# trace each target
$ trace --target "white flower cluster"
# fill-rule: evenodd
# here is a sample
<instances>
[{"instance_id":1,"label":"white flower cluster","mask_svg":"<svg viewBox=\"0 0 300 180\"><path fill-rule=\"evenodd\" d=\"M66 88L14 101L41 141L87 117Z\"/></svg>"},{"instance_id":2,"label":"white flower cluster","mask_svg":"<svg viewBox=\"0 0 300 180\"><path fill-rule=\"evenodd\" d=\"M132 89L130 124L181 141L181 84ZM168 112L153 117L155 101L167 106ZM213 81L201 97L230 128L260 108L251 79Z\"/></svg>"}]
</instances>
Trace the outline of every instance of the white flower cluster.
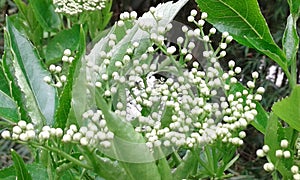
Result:
<instances>
[{"instance_id":1,"label":"white flower cluster","mask_svg":"<svg viewBox=\"0 0 300 180\"><path fill-rule=\"evenodd\" d=\"M86 120L90 120L90 122L87 126L83 126L78 129L76 125L73 124L71 125L63 131L61 128L52 128L48 126L43 126L40 132L36 131L32 123L27 123L22 120L18 122L14 127L13 125L12 131L4 130L0 135L5 139L17 140L25 142L33 141L42 143L48 140L52 139L66 143L71 143L78 144L82 146L88 146L92 148L97 147L108 148L111 146L111 141L114 137L114 134L107 129L106 122L103 118L102 112L98 109L96 112L88 111L83 114L83 118Z\"/></svg>"},{"instance_id":2,"label":"white flower cluster","mask_svg":"<svg viewBox=\"0 0 300 180\"><path fill-rule=\"evenodd\" d=\"M49 70L54 78L55 78L55 83L51 82L53 81L51 77L49 76L45 76L43 80L47 83L56 87L59 88L63 87L64 84L67 80L67 76L62 74L61 74L63 70L62 66L58 65L51 64L49 67ZM75 59L72 55L72 53L70 49L65 49L64 51L64 55L63 55L61 60L65 63L69 63L71 64L74 60Z\"/></svg>"},{"instance_id":3,"label":"white flower cluster","mask_svg":"<svg viewBox=\"0 0 300 180\"><path fill-rule=\"evenodd\" d=\"M71 125L66 131L62 138L62 141L66 143L72 142L73 143L78 143L83 146L95 147L99 147L99 145L104 148L109 148L111 145L111 140L113 140L114 136L114 134L110 131L108 129L106 125L106 121L103 118L102 112L99 109L95 112L91 110L89 110L83 114L83 119L85 120L89 120L89 124L86 126L81 126L79 131L75 125Z\"/></svg>"},{"instance_id":4,"label":"white flower cluster","mask_svg":"<svg viewBox=\"0 0 300 180\"><path fill-rule=\"evenodd\" d=\"M276 150L275 152L275 156L280 159L282 158L287 159L291 157L291 152L288 150L289 144L288 140L284 139L282 141L281 139L280 146L281 148ZM263 157L267 156L270 150L270 147L267 145L265 145L261 148L263 149L259 149L256 151L256 155L259 157ZM300 180L299 166L294 165L291 167L291 171L295 180ZM266 171L270 172L275 170L275 167L273 163L271 162L267 162L269 163L265 163L263 167L265 171Z\"/></svg>"},{"instance_id":5,"label":"white flower cluster","mask_svg":"<svg viewBox=\"0 0 300 180\"><path fill-rule=\"evenodd\" d=\"M28 123L22 120L21 119L14 127L13 125L12 131L6 130L4 130L1 134L1 135L4 139L8 139L17 140L25 142L32 141L36 141L43 142L50 139L55 137L57 138L61 138L63 134L63 130L60 128L52 128L48 126L44 126L40 132L38 132L36 131L34 126L32 123Z\"/></svg>"},{"instance_id":6,"label":"white flower cluster","mask_svg":"<svg viewBox=\"0 0 300 180\"><path fill-rule=\"evenodd\" d=\"M172 27L171 23L164 27L155 27L142 23L138 24L141 28L149 33L151 42L158 47L149 46L145 53L136 57L134 53L140 47L138 41L128 45L126 53L121 59L113 59L111 51L101 52L101 64L93 61L87 62L87 69L90 88L96 87L109 101L114 100L113 107L114 112L125 119L134 126L136 132L143 134L147 145L150 149L162 145L166 147L173 146L179 147L183 146L191 148L198 145L202 145L220 140L225 143L230 143L236 145L241 145L246 134L243 130L254 119L257 114L255 102L261 100L264 89L259 87L255 92L255 79L259 77L257 72L253 72L253 80L247 83L249 90L245 89L234 93L231 89L239 84L238 80L235 76L241 72L241 67L235 67L234 61L229 62L230 71L224 72L217 60L225 56L227 44L233 39L227 32L223 33L221 43L217 49L213 49L210 43L210 36L215 34L216 29L212 28L206 36L203 30L203 22L207 15L203 12L201 22L196 22L199 28L190 31L185 25L182 30L186 38L178 37L177 42L178 47L174 46L167 47L164 43L166 34ZM188 71L180 61L187 62L192 60L192 51L195 46L194 42L189 40L193 38L205 42L207 49L202 53L208 62L204 70L200 70L200 63L196 61L192 62L193 67ZM164 83L154 79L154 73L167 71L169 75ZM155 61L158 51L162 51L166 58L161 62ZM111 44L117 44L116 36L111 33L110 38ZM121 98L124 94L118 94L120 89L126 93L126 100ZM176 61L175 56L179 56L181 60ZM154 17L159 22L160 17ZM173 54L178 50L180 54ZM196 16L193 10L192 15ZM218 99L216 103L213 99ZM96 82L91 81L95 78Z\"/></svg>"},{"instance_id":7,"label":"white flower cluster","mask_svg":"<svg viewBox=\"0 0 300 180\"><path fill-rule=\"evenodd\" d=\"M94 11L103 9L106 5L106 0L53 0L53 4L54 4L56 8L55 11L59 13L64 13L69 15L73 15L81 13L84 11Z\"/></svg>"}]
</instances>

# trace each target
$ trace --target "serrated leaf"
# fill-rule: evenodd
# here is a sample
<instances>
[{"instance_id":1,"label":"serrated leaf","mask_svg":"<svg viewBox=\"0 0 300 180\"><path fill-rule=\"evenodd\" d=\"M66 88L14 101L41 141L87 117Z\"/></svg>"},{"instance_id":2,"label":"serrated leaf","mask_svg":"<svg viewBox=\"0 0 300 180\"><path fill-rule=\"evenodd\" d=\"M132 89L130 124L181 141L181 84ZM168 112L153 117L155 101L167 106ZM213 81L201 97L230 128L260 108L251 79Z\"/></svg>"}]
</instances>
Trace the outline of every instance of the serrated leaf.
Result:
<instances>
[{"instance_id":1,"label":"serrated leaf","mask_svg":"<svg viewBox=\"0 0 300 180\"><path fill-rule=\"evenodd\" d=\"M43 28L44 30L49 31L57 31L61 23L59 15L56 13L53 5L51 1L47 0L40 0L38 1L34 0L30 0L29 2L31 6L33 11L36 18Z\"/></svg>"},{"instance_id":2,"label":"serrated leaf","mask_svg":"<svg viewBox=\"0 0 300 180\"><path fill-rule=\"evenodd\" d=\"M287 23L285 31L283 37L283 49L285 53L288 63L290 64L291 62L296 60L296 56L299 48L299 37L297 31L297 20L292 16L294 15L289 15L287 19ZM299 5L300 7L300 4Z\"/></svg>"},{"instance_id":3,"label":"serrated leaf","mask_svg":"<svg viewBox=\"0 0 300 180\"><path fill-rule=\"evenodd\" d=\"M278 102L273 105L272 110L274 113L275 114L290 125L290 126L298 131L300 131L300 108L299 110L300 104L300 86L296 86L292 91L291 95L288 97Z\"/></svg>"},{"instance_id":4,"label":"serrated leaf","mask_svg":"<svg viewBox=\"0 0 300 180\"><path fill-rule=\"evenodd\" d=\"M74 60L71 65L70 65L66 83L62 92L59 98L59 103L56 111L55 118L56 119L55 126L57 127L64 128L67 124L67 122L71 106L72 93L74 80L76 79L78 75L78 71L80 68L81 60L83 57L85 53L85 34L82 28L81 28L80 32L79 49L77 54L76 55Z\"/></svg>"},{"instance_id":5,"label":"serrated leaf","mask_svg":"<svg viewBox=\"0 0 300 180\"><path fill-rule=\"evenodd\" d=\"M5 44L10 46L10 51L12 52L13 56L11 60L14 68L14 75L17 80L18 85L21 89L26 99L26 107L28 108L28 112L32 119L33 123L40 125L45 124L49 125L53 124L57 98L56 92L55 88L51 86L44 82L43 78L46 76L50 76L50 73L45 70L42 66L39 57L37 53L29 41L16 29L8 17L7 19L7 37L6 41L10 41Z\"/></svg>"},{"instance_id":6,"label":"serrated leaf","mask_svg":"<svg viewBox=\"0 0 300 180\"><path fill-rule=\"evenodd\" d=\"M223 32L227 31L239 43L249 47L254 48L268 56L276 62L282 67L284 67L283 65L286 60L281 51L274 41L271 34L266 22L261 12L257 0L242 0L238 1L232 0L196 0L201 10L208 13L208 17L207 20L216 27L219 31ZM273 50L269 51L270 46Z\"/></svg>"},{"instance_id":7,"label":"serrated leaf","mask_svg":"<svg viewBox=\"0 0 300 180\"><path fill-rule=\"evenodd\" d=\"M12 122L18 122L20 119L18 108L18 107L14 100L12 99L4 93L5 92L0 91L0 117L4 119L8 120Z\"/></svg>"},{"instance_id":8,"label":"serrated leaf","mask_svg":"<svg viewBox=\"0 0 300 180\"><path fill-rule=\"evenodd\" d=\"M65 49L69 49L72 51L76 50L79 44L80 32L80 27L79 25L75 25L70 29L61 31L52 38L54 39L49 40L49 42L47 45L45 52L46 64L50 64L59 62L60 60L61 62L61 58Z\"/></svg>"},{"instance_id":9,"label":"serrated leaf","mask_svg":"<svg viewBox=\"0 0 300 180\"><path fill-rule=\"evenodd\" d=\"M267 42L273 44L273 39L270 33L269 29L263 16L261 12L257 0L242 0L238 1L234 0L196 0L201 10L202 11L208 13L208 17L207 20L215 26L219 30L222 32L226 31L230 33L234 38L238 42L247 46L252 47L243 37L245 35L250 38L264 39Z\"/></svg>"},{"instance_id":10,"label":"serrated leaf","mask_svg":"<svg viewBox=\"0 0 300 180\"><path fill-rule=\"evenodd\" d=\"M11 150L12 157L14 164L14 165L16 172L17 179L24 180L32 180L32 178L28 171L28 169L27 169L23 160L14 150Z\"/></svg>"}]
</instances>

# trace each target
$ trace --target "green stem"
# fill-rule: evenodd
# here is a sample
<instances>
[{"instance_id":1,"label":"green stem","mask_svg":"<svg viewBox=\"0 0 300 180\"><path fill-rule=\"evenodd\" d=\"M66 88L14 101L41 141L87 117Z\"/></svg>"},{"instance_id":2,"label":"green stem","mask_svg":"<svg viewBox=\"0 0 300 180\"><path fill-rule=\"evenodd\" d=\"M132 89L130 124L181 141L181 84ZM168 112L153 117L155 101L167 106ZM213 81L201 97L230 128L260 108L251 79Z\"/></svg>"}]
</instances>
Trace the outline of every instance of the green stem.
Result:
<instances>
[{"instance_id":1,"label":"green stem","mask_svg":"<svg viewBox=\"0 0 300 180\"><path fill-rule=\"evenodd\" d=\"M45 145L43 145L43 146L39 144L34 142L30 142L30 145L46 150L48 150L56 153L62 156L68 160L72 162L77 165L87 169L91 170L94 169L90 166L81 162L81 161L73 157L61 150L56 148Z\"/></svg>"}]
</instances>

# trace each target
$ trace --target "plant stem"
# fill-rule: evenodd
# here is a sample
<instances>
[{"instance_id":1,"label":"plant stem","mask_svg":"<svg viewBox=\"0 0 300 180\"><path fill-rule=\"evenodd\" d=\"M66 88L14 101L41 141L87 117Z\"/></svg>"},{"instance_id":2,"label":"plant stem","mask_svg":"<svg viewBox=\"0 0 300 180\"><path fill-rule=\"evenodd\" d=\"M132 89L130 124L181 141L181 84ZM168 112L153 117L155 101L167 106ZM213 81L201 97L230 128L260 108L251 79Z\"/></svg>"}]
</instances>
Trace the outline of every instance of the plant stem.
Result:
<instances>
[{"instance_id":1,"label":"plant stem","mask_svg":"<svg viewBox=\"0 0 300 180\"><path fill-rule=\"evenodd\" d=\"M62 156L68 160L72 162L77 165L90 170L94 169L90 166L81 162L81 161L73 157L61 150L56 148L45 145L43 145L43 146L37 143L31 142L30 141L30 145L46 150L52 151Z\"/></svg>"}]
</instances>

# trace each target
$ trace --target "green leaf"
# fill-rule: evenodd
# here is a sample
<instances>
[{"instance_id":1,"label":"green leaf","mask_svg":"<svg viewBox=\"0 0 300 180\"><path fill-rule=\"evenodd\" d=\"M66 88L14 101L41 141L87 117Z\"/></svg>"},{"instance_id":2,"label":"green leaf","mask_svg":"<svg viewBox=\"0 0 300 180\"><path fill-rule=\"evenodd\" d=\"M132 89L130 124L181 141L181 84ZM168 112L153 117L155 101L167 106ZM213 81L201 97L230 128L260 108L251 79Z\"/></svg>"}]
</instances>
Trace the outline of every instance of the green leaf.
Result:
<instances>
[{"instance_id":1,"label":"green leaf","mask_svg":"<svg viewBox=\"0 0 300 180\"><path fill-rule=\"evenodd\" d=\"M245 35L250 38L262 39L269 43L274 44L273 39L270 33L269 29L263 16L261 12L257 0L242 0L238 1L234 0L196 0L201 10L202 11L208 13L208 21L213 24L216 28L222 32L227 31L233 36L235 40L242 44L247 46L252 47L243 37Z\"/></svg>"},{"instance_id":2,"label":"green leaf","mask_svg":"<svg viewBox=\"0 0 300 180\"><path fill-rule=\"evenodd\" d=\"M59 15L54 11L54 7L52 3L52 1L46 0L40 0L38 1L34 0L30 0L29 2L31 6L35 16L38 21L45 31L57 31L61 23Z\"/></svg>"},{"instance_id":3,"label":"green leaf","mask_svg":"<svg viewBox=\"0 0 300 180\"><path fill-rule=\"evenodd\" d=\"M275 114L271 113L270 116L266 130L266 132L264 138L264 143L270 147L270 149L267 155L268 160L272 162L274 164L276 164L276 169L283 175L284 179L291 179L292 174L290 170L293 159L292 157L286 160L282 160L277 157L276 156L276 150L281 149L280 144L281 140L286 138L284 130L279 122L278 118Z\"/></svg>"},{"instance_id":4,"label":"green leaf","mask_svg":"<svg viewBox=\"0 0 300 180\"><path fill-rule=\"evenodd\" d=\"M7 31L7 35L6 44L10 50L13 56L11 60L14 70L14 74L17 83L23 93L26 100L25 103L33 123L40 125L45 124L45 123L49 125L53 124L54 118L55 109L56 109L57 96L55 88L51 86L44 82L43 78L46 76L50 76L50 73L45 70L42 66L38 55L36 51L29 41L16 29L8 17L7 20Z\"/></svg>"},{"instance_id":5,"label":"green leaf","mask_svg":"<svg viewBox=\"0 0 300 180\"><path fill-rule=\"evenodd\" d=\"M9 166L11 167L4 168L0 170L0 174L1 180L16 180L16 172L14 166Z\"/></svg>"},{"instance_id":6,"label":"green leaf","mask_svg":"<svg viewBox=\"0 0 300 180\"><path fill-rule=\"evenodd\" d=\"M188 151L183 159L183 160L177 168L175 168L172 174L173 174L173 179L175 180L180 179L184 179L188 178L188 176L192 173L193 169L197 164L197 158L192 152Z\"/></svg>"},{"instance_id":7,"label":"green leaf","mask_svg":"<svg viewBox=\"0 0 300 180\"><path fill-rule=\"evenodd\" d=\"M56 121L55 124L56 127L59 127L64 129L67 124L67 121L69 114L71 106L72 94L73 85L74 79L76 79L78 75L78 69L80 69L80 64L81 60L85 54L85 34L82 28L81 27L80 35L79 50L75 57L75 58L71 65L70 65L66 83L62 92L59 98L59 102L55 116Z\"/></svg>"},{"instance_id":8,"label":"green leaf","mask_svg":"<svg viewBox=\"0 0 300 180\"><path fill-rule=\"evenodd\" d=\"M290 11L291 13L294 17L296 20L300 15L300 0L288 0L289 5L290 7Z\"/></svg>"},{"instance_id":9,"label":"green leaf","mask_svg":"<svg viewBox=\"0 0 300 180\"><path fill-rule=\"evenodd\" d=\"M276 45L268 42L262 39L259 39L251 38L245 35L244 38L258 51L266 55L271 59L276 62L279 66L285 70L287 69L287 65L286 63L287 61L284 52Z\"/></svg>"},{"instance_id":10,"label":"green leaf","mask_svg":"<svg viewBox=\"0 0 300 180\"><path fill-rule=\"evenodd\" d=\"M3 70L7 80L9 83L9 88L10 92L9 95L16 103L19 109L19 111L21 118L22 119L28 122L30 121L28 118L28 114L26 110L25 105L23 102L22 92L21 91L17 85L12 74L13 71L14 73L13 66L11 60L13 55L12 54L10 50L11 49L7 49L7 45L8 41L5 41L5 50L2 61ZM10 38L7 38L7 33L5 33L4 36L5 36L5 40ZM10 48L10 44L8 47Z\"/></svg>"},{"instance_id":11,"label":"green leaf","mask_svg":"<svg viewBox=\"0 0 300 180\"><path fill-rule=\"evenodd\" d=\"M65 49L69 49L72 51L76 50L79 44L80 32L80 27L79 25L75 25L70 29L61 31L52 38L54 39L49 40L49 42L46 47L45 52L46 63L47 65L61 61L62 56Z\"/></svg>"},{"instance_id":12,"label":"green leaf","mask_svg":"<svg viewBox=\"0 0 300 180\"><path fill-rule=\"evenodd\" d=\"M285 57L280 48L276 44L273 39L269 29L265 20L261 12L257 0L242 0L238 1L234 0L195 0L198 4L202 11L208 13L208 21L216 27L219 31L224 32L226 31L230 33L237 42L244 45L255 49L268 56L276 62L282 67L285 67L284 63L286 62Z\"/></svg>"},{"instance_id":13,"label":"green leaf","mask_svg":"<svg viewBox=\"0 0 300 180\"><path fill-rule=\"evenodd\" d=\"M17 104L16 105L15 101L5 94L4 92L0 91L0 117L4 119L8 120L12 122L18 122L20 119L20 117Z\"/></svg>"},{"instance_id":14,"label":"green leaf","mask_svg":"<svg viewBox=\"0 0 300 180\"><path fill-rule=\"evenodd\" d=\"M288 15L290 16L287 19L287 23L285 31L283 37L283 49L287 59L288 63L291 63L292 61L296 61L296 58L299 47L299 37L297 31L297 21L292 15ZM300 7L300 4L299 5Z\"/></svg>"},{"instance_id":15,"label":"green leaf","mask_svg":"<svg viewBox=\"0 0 300 180\"><path fill-rule=\"evenodd\" d=\"M27 169L23 160L14 150L11 150L12 158L14 162L14 165L16 172L17 179L24 180L32 180L32 178L28 171L28 169Z\"/></svg>"},{"instance_id":16,"label":"green leaf","mask_svg":"<svg viewBox=\"0 0 300 180\"><path fill-rule=\"evenodd\" d=\"M300 86L296 86L292 91L290 97L288 97L278 102L273 105L272 110L277 116L289 124L290 126L298 131L300 131L300 108L299 110L300 104Z\"/></svg>"}]
</instances>

